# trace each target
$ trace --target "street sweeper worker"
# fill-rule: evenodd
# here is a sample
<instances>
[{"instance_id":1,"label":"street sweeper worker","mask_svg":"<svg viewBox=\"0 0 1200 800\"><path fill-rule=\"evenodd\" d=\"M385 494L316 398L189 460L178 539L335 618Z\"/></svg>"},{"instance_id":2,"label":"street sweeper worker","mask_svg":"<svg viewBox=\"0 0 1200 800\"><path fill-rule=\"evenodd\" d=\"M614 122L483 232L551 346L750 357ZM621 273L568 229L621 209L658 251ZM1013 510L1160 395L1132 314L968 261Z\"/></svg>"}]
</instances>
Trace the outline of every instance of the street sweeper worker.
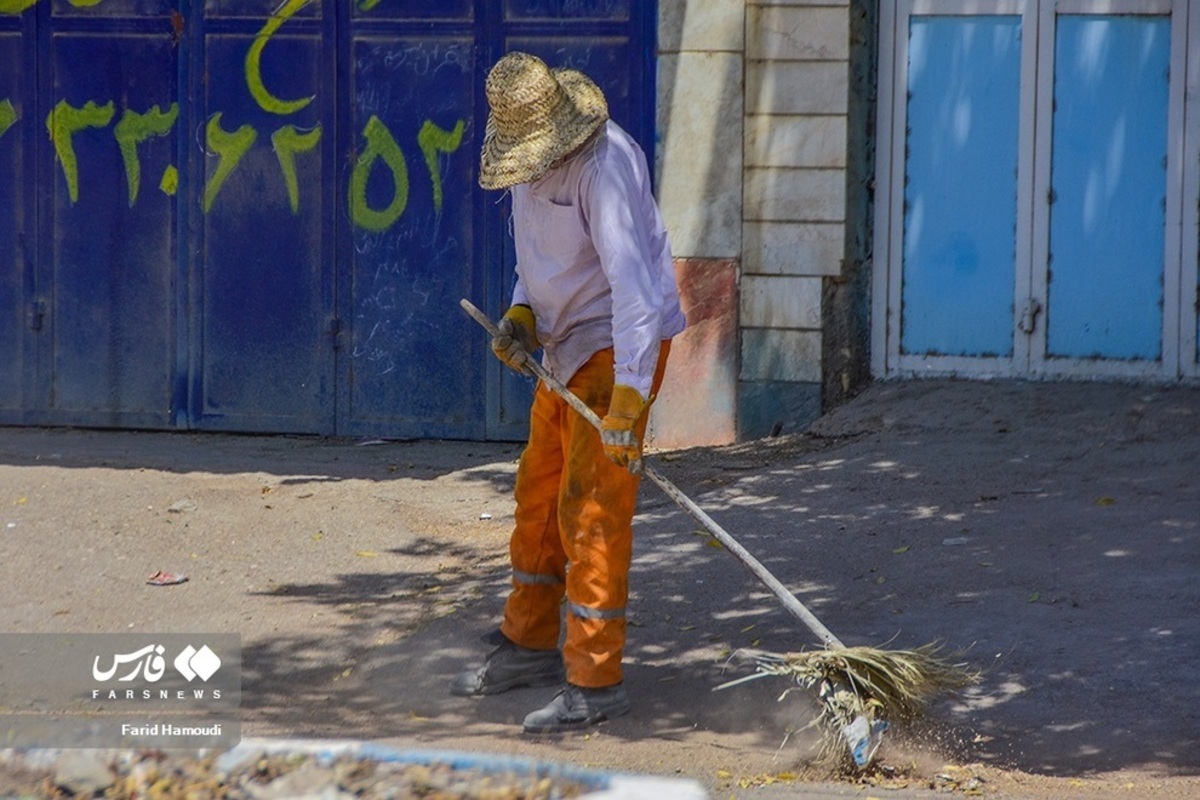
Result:
<instances>
[{"instance_id":1,"label":"street sweeper worker","mask_svg":"<svg viewBox=\"0 0 1200 800\"><path fill-rule=\"evenodd\" d=\"M630 704L622 679L633 518L639 479L627 466L640 459L649 405L660 387L672 337L685 329L667 235L652 193L646 156L632 138L609 117L605 95L591 79L574 69L552 69L534 55L513 51L494 65L485 81L489 112L481 157L479 183L485 189L510 190L517 277L511 303L491 344L494 352L509 368L528 373L526 362L540 348L543 366L603 419L602 434L542 383L535 388L527 444L520 458L515 485L515 524L510 543L512 583L499 630L487 638L496 647L481 666L453 677L450 692L461 696L487 695L521 687L561 686L551 702L524 717L525 732L546 733L579 729L628 712Z\"/></svg>"}]
</instances>

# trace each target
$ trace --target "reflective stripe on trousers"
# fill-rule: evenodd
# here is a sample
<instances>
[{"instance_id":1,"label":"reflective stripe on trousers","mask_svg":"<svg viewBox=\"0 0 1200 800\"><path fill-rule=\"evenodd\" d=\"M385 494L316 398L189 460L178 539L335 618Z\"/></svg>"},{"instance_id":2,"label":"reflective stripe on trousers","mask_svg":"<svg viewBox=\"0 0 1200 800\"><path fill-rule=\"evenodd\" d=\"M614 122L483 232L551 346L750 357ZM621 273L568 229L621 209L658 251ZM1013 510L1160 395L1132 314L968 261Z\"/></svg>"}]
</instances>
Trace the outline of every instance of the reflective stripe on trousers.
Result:
<instances>
[{"instance_id":1,"label":"reflective stripe on trousers","mask_svg":"<svg viewBox=\"0 0 1200 800\"><path fill-rule=\"evenodd\" d=\"M507 600L501 630L511 640L527 648L550 649L558 647L562 623L562 599L567 597L566 636L563 652L569 682L585 687L604 687L620 682L626 631L625 610L632 550L632 522L640 479L605 457L598 432L564 401L539 382L531 408L529 440L521 457L516 480L516 522L510 543L513 578L512 590ZM613 387L613 350L609 348L593 355L570 381L567 387L603 418ZM670 348L668 341L662 342L652 392L658 393ZM644 435L646 420L644 415L637 428L639 442Z\"/></svg>"}]
</instances>

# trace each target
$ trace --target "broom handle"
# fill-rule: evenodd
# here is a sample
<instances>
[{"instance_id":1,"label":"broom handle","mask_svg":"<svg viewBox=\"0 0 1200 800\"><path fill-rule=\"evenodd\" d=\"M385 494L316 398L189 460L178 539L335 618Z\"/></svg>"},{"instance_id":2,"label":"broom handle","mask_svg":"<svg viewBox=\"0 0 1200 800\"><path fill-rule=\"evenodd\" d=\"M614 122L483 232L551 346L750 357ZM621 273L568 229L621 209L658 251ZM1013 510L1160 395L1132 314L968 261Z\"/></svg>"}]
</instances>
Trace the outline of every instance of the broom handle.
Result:
<instances>
[{"instance_id":1,"label":"broom handle","mask_svg":"<svg viewBox=\"0 0 1200 800\"><path fill-rule=\"evenodd\" d=\"M759 561L674 484L650 465L641 460L630 465L631 472L643 472L669 497L686 511L729 551L762 583L774 593L785 609L802 622L829 648L844 649L845 645ZM536 376L580 414L596 429L600 430L602 421L598 415L538 362L530 357L525 361ZM494 338L498 333L496 326L485 314L467 300L462 298L459 305Z\"/></svg>"}]
</instances>

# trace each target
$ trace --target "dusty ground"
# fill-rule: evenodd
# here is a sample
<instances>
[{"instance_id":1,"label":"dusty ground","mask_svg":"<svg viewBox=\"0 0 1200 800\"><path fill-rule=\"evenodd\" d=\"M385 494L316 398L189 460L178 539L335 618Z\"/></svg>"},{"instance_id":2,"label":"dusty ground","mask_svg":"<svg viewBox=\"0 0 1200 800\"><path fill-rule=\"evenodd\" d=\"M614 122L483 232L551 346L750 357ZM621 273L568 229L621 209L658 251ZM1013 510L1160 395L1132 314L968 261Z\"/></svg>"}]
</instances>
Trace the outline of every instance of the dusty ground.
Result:
<instances>
[{"instance_id":1,"label":"dusty ground","mask_svg":"<svg viewBox=\"0 0 1200 800\"><path fill-rule=\"evenodd\" d=\"M920 796L935 790L1017 797L1199 797L1200 780L1200 388L934 381L876 385L802 434L729 447L655 454L660 469L756 555L847 643L906 647L940 639L985 673L980 687L935 705L930 729L889 732L881 760L891 771L866 784L799 781L812 740L789 732L807 722L810 702L773 678L714 694L712 686L753 669L730 655L745 646L786 652L810 644L809 636L726 551L710 546L694 522L646 482L638 522L626 679L635 710L587 735L537 739L520 734L519 720L553 693L531 689L476 701L452 698L443 690L448 676L486 651L477 638L493 627L507 586L506 547L517 446L454 442L389 442L0 428L0 632L240 632L243 638L245 734L254 736L351 737L402 746L509 753L609 769L693 777L719 797ZM187 573L183 585L154 588L144 580L158 569Z\"/></svg>"}]
</instances>

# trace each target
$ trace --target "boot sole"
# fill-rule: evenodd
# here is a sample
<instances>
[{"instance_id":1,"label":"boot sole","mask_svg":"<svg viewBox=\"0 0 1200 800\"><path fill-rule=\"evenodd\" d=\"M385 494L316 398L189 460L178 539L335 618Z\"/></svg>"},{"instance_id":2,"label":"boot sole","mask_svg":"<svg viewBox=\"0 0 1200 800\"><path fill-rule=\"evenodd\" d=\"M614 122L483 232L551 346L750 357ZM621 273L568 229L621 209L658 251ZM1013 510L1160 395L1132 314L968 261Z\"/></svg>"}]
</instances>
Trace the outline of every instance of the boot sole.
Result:
<instances>
[{"instance_id":1,"label":"boot sole","mask_svg":"<svg viewBox=\"0 0 1200 800\"><path fill-rule=\"evenodd\" d=\"M601 722L623 716L631 710L631 704L627 701L596 712L582 720L556 721L532 725L527 724L523 726L524 733L541 734L562 733L583 730Z\"/></svg>"}]
</instances>

